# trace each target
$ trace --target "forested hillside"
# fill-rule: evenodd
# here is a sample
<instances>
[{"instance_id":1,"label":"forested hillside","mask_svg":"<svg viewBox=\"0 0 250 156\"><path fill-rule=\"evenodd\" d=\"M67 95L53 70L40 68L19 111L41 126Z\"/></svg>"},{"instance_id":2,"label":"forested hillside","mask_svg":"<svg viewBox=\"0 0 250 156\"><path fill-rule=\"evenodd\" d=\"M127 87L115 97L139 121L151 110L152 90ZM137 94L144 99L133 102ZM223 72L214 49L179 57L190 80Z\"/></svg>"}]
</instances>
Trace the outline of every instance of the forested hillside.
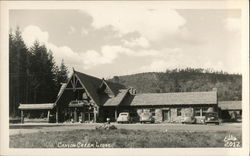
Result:
<instances>
[{"instance_id":1,"label":"forested hillside","mask_svg":"<svg viewBox=\"0 0 250 156\"><path fill-rule=\"evenodd\" d=\"M111 81L120 83L129 86L133 87L137 89L137 93L156 93L177 92L181 92L202 91L210 91L214 88L217 88L218 92L218 100L241 100L242 94L242 76L238 74L230 74L220 71L222 72L211 71L213 70L197 69L188 68L186 69L180 69L168 70L165 72L156 72L144 73L122 76L114 76Z\"/></svg>"}]
</instances>

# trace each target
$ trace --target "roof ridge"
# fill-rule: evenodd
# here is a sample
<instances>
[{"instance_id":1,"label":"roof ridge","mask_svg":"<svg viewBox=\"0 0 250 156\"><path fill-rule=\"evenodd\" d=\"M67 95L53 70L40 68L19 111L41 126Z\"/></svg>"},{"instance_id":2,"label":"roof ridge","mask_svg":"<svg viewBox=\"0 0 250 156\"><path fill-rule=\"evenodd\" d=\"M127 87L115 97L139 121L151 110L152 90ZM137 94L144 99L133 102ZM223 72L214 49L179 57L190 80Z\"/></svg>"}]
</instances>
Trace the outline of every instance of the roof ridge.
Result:
<instances>
[{"instance_id":1,"label":"roof ridge","mask_svg":"<svg viewBox=\"0 0 250 156\"><path fill-rule=\"evenodd\" d=\"M174 92L160 93L139 93L136 95L149 94L184 94L197 93L212 93L215 91L197 91L193 92Z\"/></svg>"},{"instance_id":2,"label":"roof ridge","mask_svg":"<svg viewBox=\"0 0 250 156\"><path fill-rule=\"evenodd\" d=\"M90 77L93 78L100 80L101 80L103 79L90 75L89 75L85 73L83 73L79 71L74 71L77 73L85 75Z\"/></svg>"}]
</instances>

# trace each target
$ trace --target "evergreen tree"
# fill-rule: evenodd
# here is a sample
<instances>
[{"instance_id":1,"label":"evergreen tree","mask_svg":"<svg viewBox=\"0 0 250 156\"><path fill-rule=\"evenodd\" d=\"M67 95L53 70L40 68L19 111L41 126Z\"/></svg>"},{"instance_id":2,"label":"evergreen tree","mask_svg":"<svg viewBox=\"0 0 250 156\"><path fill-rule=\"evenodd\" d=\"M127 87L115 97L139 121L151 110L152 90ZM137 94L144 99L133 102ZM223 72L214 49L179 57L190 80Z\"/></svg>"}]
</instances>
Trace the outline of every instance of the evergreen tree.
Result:
<instances>
[{"instance_id":1,"label":"evergreen tree","mask_svg":"<svg viewBox=\"0 0 250 156\"><path fill-rule=\"evenodd\" d=\"M57 72L56 77L57 87L60 88L61 84L62 83L66 83L68 78L68 70L65 64L64 65L64 60L62 60L60 65L59 70L57 67Z\"/></svg>"},{"instance_id":2,"label":"evergreen tree","mask_svg":"<svg viewBox=\"0 0 250 156\"><path fill-rule=\"evenodd\" d=\"M31 84L33 92L33 102L36 103L41 103L54 101L56 96L56 91L55 76L56 76L54 72L55 65L53 57L51 52L48 51L45 45L40 45L39 41L35 41L33 45L30 50L31 54L31 63L32 65L30 69L33 76L32 77Z\"/></svg>"},{"instance_id":3,"label":"evergreen tree","mask_svg":"<svg viewBox=\"0 0 250 156\"><path fill-rule=\"evenodd\" d=\"M9 98L10 101L9 106L9 112L10 116L15 116L20 115L19 112L18 107L20 103L43 103L54 102L60 86L58 85L62 82L66 82L68 72L63 60L59 68L55 64L52 52L47 49L45 45L40 45L39 41L35 41L33 45L28 49L25 44L22 37L21 32L18 27L14 33L10 32L9 35Z\"/></svg>"},{"instance_id":4,"label":"evergreen tree","mask_svg":"<svg viewBox=\"0 0 250 156\"><path fill-rule=\"evenodd\" d=\"M20 29L18 28L17 28L14 34L10 33L9 36L9 58L10 62L9 63L9 75L10 91L9 89L10 99L9 107L10 112L9 112L11 116L15 116L19 114L18 109L17 109L19 105L20 102L26 102L28 101L27 94L27 89L28 89L26 85L28 80L27 75L27 69L29 65L28 58L29 60L29 55L28 50L22 38Z\"/></svg>"}]
</instances>

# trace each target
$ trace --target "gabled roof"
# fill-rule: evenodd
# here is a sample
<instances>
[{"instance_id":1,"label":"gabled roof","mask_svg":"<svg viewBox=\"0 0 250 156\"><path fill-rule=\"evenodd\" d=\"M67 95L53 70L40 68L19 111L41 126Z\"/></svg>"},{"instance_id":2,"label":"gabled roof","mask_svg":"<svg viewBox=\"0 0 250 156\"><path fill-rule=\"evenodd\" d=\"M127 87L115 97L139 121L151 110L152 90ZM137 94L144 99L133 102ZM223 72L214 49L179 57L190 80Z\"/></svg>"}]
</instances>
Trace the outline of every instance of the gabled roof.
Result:
<instances>
[{"instance_id":1,"label":"gabled roof","mask_svg":"<svg viewBox=\"0 0 250 156\"><path fill-rule=\"evenodd\" d=\"M97 92L99 87L102 82L102 80L98 78L92 76L79 72L75 71L75 73L79 78L82 84L83 84L87 91L90 95L95 103L98 105L102 104L100 102L100 100Z\"/></svg>"},{"instance_id":2,"label":"gabled roof","mask_svg":"<svg viewBox=\"0 0 250 156\"><path fill-rule=\"evenodd\" d=\"M124 89L125 87L123 85L107 81L103 80L105 79L100 79L96 77L92 76L76 71L73 72L72 76L75 74L78 79L79 79L81 84L82 84L86 91L92 99L97 105L103 105L103 100L99 99L102 97L98 94L98 92L102 83L108 84L107 85L114 94L115 97L119 92L120 89ZM63 93L67 85L68 84L63 84L58 94L58 98L57 101L58 101L60 97ZM67 82L69 83L69 81Z\"/></svg>"},{"instance_id":3,"label":"gabled roof","mask_svg":"<svg viewBox=\"0 0 250 156\"><path fill-rule=\"evenodd\" d=\"M53 109L55 105L53 104L55 103L43 103L41 104L20 104L18 108L22 110L30 110L43 109L48 110Z\"/></svg>"},{"instance_id":4,"label":"gabled roof","mask_svg":"<svg viewBox=\"0 0 250 156\"><path fill-rule=\"evenodd\" d=\"M123 90L119 90L116 96L112 98L110 98L105 102L103 106L118 106L122 101L126 95L126 94L128 91L128 89L121 89Z\"/></svg>"},{"instance_id":5,"label":"gabled roof","mask_svg":"<svg viewBox=\"0 0 250 156\"><path fill-rule=\"evenodd\" d=\"M110 81L102 80L105 81L108 86L114 94L116 96L119 92L120 94L120 90L125 89L127 88L123 85L118 83L115 83Z\"/></svg>"},{"instance_id":6,"label":"gabled roof","mask_svg":"<svg viewBox=\"0 0 250 156\"><path fill-rule=\"evenodd\" d=\"M218 105L221 109L222 110L241 110L242 108L242 101L220 101L219 100Z\"/></svg>"},{"instance_id":7,"label":"gabled roof","mask_svg":"<svg viewBox=\"0 0 250 156\"><path fill-rule=\"evenodd\" d=\"M164 105L190 105L209 104L217 104L217 93L213 91L209 91L211 92L187 92L167 93L152 93L138 94L135 96L133 98L130 103L126 102L122 103L122 106L148 106L159 105L157 106Z\"/></svg>"}]
</instances>

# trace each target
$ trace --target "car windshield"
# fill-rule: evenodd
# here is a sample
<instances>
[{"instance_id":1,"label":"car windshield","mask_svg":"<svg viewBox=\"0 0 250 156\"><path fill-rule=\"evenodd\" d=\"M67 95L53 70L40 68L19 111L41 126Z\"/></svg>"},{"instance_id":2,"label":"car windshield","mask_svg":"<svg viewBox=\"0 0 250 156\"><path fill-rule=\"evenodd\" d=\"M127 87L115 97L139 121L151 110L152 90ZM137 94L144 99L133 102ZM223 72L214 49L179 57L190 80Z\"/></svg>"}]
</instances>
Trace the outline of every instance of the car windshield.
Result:
<instances>
[{"instance_id":1,"label":"car windshield","mask_svg":"<svg viewBox=\"0 0 250 156\"><path fill-rule=\"evenodd\" d=\"M129 115L125 113L124 114L120 114L120 115L125 116Z\"/></svg>"},{"instance_id":2,"label":"car windshield","mask_svg":"<svg viewBox=\"0 0 250 156\"><path fill-rule=\"evenodd\" d=\"M217 116L217 113L207 113L207 116Z\"/></svg>"}]
</instances>

